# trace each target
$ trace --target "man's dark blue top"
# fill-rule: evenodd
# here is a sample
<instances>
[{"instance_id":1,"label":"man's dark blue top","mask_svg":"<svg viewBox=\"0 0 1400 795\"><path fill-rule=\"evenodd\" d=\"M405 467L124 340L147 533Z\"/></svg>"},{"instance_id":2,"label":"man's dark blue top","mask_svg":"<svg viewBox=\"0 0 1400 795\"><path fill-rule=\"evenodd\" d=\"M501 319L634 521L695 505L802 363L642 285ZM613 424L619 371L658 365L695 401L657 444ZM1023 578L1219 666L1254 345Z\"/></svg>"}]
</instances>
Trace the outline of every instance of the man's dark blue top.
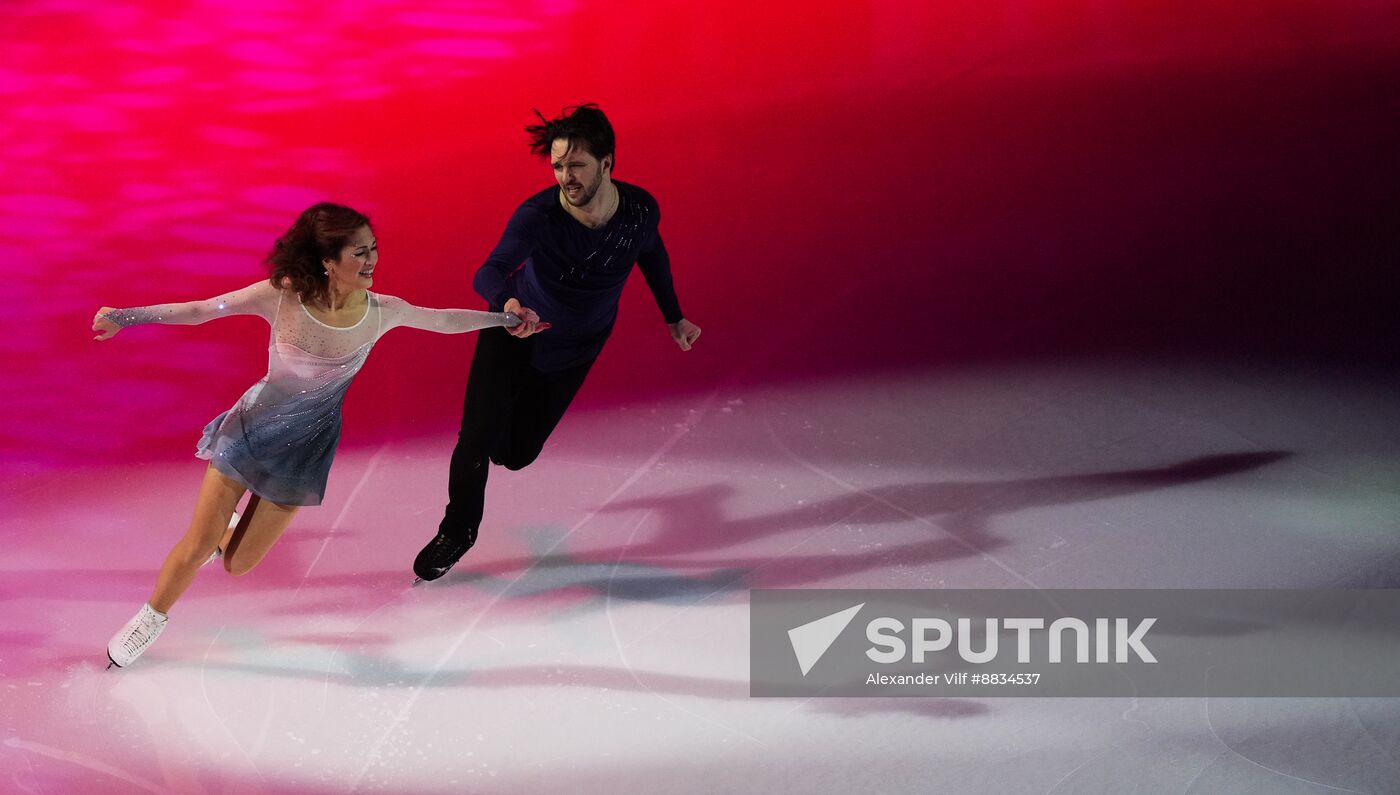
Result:
<instances>
[{"instance_id":1,"label":"man's dark blue top","mask_svg":"<svg viewBox=\"0 0 1400 795\"><path fill-rule=\"evenodd\" d=\"M607 224L595 230L574 219L560 204L558 187L546 189L524 201L512 215L499 242L475 276L474 288L498 312L512 296L553 326L534 337L533 366L540 371L556 371L590 362L599 355L614 325L621 293L634 263L639 266L667 324L683 319L673 283L669 259L658 229L660 214L656 199L637 186L614 180L620 204Z\"/></svg>"}]
</instances>

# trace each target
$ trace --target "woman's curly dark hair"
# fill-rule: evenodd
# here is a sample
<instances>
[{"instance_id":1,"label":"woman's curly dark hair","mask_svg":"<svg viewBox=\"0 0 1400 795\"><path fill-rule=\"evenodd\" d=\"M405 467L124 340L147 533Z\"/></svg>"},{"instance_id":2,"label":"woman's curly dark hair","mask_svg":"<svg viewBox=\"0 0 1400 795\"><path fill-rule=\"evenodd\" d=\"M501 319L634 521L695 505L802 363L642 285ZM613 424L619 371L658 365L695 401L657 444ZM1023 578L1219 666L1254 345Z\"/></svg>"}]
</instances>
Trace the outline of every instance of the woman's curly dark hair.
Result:
<instances>
[{"instance_id":1,"label":"woman's curly dark hair","mask_svg":"<svg viewBox=\"0 0 1400 795\"><path fill-rule=\"evenodd\" d=\"M559 118L548 119L537 109L532 109L540 123L525 127L532 153L541 157L549 157L553 141L560 138L567 139L570 150L582 143L590 154L600 161L609 155L613 155L613 167L616 167L614 131L606 116L595 103L587 103L581 105L566 107Z\"/></svg>"},{"instance_id":2,"label":"woman's curly dark hair","mask_svg":"<svg viewBox=\"0 0 1400 795\"><path fill-rule=\"evenodd\" d=\"M295 290L303 303L321 303L327 298L328 280L323 263L324 259L336 260L357 230L370 224L369 217L349 207L323 201L303 211L296 221L275 243L266 260L269 270L269 281L275 288Z\"/></svg>"}]
</instances>

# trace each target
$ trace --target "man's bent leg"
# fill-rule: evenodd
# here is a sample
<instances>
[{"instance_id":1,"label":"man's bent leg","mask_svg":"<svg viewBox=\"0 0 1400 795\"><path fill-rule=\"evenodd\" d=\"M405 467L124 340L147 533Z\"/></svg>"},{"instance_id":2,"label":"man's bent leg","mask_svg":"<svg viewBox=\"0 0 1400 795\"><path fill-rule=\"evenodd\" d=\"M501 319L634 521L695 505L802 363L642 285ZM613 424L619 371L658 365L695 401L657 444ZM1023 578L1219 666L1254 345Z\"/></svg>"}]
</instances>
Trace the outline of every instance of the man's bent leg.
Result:
<instances>
[{"instance_id":1,"label":"man's bent leg","mask_svg":"<svg viewBox=\"0 0 1400 795\"><path fill-rule=\"evenodd\" d=\"M529 386L520 396L510 423L510 429L493 452L492 461L512 470L519 470L533 462L560 421L583 384L593 363L589 363L556 373L533 372L528 380Z\"/></svg>"}]
</instances>

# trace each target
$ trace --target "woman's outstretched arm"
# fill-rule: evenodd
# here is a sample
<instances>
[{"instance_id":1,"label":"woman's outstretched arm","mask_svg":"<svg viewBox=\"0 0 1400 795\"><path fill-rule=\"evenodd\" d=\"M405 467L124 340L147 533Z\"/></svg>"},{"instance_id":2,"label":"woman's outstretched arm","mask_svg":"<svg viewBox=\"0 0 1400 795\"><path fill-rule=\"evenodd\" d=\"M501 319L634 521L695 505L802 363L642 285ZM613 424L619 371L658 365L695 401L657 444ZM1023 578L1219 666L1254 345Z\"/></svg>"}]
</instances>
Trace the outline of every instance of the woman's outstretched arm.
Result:
<instances>
[{"instance_id":1,"label":"woman's outstretched arm","mask_svg":"<svg viewBox=\"0 0 1400 795\"><path fill-rule=\"evenodd\" d=\"M396 326L405 326L440 333L456 334L494 327L513 327L521 322L517 315L504 312L499 313L462 309L435 309L418 307L402 299L392 296L379 295L382 317L382 333Z\"/></svg>"},{"instance_id":2,"label":"woman's outstretched arm","mask_svg":"<svg viewBox=\"0 0 1400 795\"><path fill-rule=\"evenodd\" d=\"M125 327L149 323L196 325L221 317L236 315L259 315L271 324L282 292L265 280L241 289L205 300L180 303L171 303L131 308L102 307L93 319L94 339L101 340L109 339Z\"/></svg>"}]
</instances>

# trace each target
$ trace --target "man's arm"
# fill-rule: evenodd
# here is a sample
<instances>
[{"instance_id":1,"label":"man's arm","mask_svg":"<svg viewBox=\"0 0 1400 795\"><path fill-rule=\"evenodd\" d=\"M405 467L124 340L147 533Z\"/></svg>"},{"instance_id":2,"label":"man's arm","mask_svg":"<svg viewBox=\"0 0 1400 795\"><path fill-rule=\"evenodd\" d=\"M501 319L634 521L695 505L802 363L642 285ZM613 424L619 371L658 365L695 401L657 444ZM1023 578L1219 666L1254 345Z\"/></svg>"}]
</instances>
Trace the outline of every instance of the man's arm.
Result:
<instances>
[{"instance_id":1,"label":"man's arm","mask_svg":"<svg viewBox=\"0 0 1400 795\"><path fill-rule=\"evenodd\" d=\"M503 307L507 301L515 297L508 277L519 268L534 250L537 228L542 219L538 210L522 204L510 218L500 239L482 266L478 269L473 282L474 289L493 307Z\"/></svg>"},{"instance_id":2,"label":"man's arm","mask_svg":"<svg viewBox=\"0 0 1400 795\"><path fill-rule=\"evenodd\" d=\"M637 261L649 288L667 324L674 324L684 319L674 287L669 257L658 228L652 232L650 238L640 251Z\"/></svg>"},{"instance_id":3,"label":"man's arm","mask_svg":"<svg viewBox=\"0 0 1400 795\"><path fill-rule=\"evenodd\" d=\"M689 351L702 332L699 327L684 317L675 292L668 254L658 228L654 230L638 256L638 264L668 327L671 337L683 351Z\"/></svg>"}]
</instances>

